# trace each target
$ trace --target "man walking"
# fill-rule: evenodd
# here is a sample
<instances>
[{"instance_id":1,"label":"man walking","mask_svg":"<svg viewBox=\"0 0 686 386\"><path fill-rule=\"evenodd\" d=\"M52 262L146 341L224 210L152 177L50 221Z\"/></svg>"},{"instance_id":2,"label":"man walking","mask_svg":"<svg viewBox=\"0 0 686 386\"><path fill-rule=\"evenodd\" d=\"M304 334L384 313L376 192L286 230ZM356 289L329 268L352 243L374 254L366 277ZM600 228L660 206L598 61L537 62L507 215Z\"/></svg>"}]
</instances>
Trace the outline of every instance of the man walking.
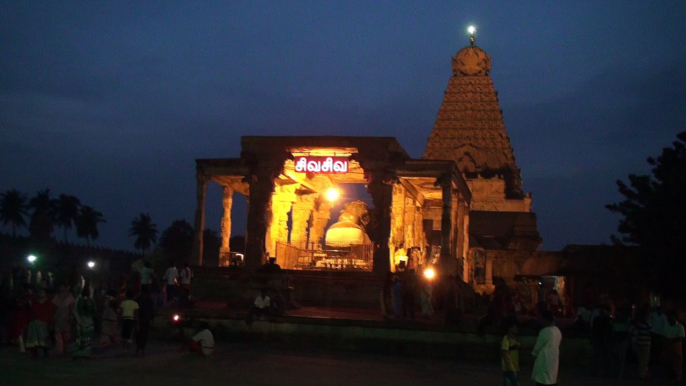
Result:
<instances>
[{"instance_id":1,"label":"man walking","mask_svg":"<svg viewBox=\"0 0 686 386\"><path fill-rule=\"evenodd\" d=\"M548 310L543 310L541 314L541 319L543 327L539 333L535 346L532 353L536 357L532 374L532 378L536 383L536 385L556 385L559 367L559 347L562 337L560 330L554 324L554 319L552 313Z\"/></svg>"}]
</instances>

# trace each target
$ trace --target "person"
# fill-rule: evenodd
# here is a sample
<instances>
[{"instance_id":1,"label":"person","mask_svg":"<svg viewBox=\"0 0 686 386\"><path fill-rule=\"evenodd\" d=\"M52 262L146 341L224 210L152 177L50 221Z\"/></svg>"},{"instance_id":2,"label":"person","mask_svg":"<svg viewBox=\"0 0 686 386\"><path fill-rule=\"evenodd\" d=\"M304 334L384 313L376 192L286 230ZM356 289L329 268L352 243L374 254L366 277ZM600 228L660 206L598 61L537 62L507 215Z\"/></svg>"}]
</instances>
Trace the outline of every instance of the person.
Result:
<instances>
[{"instance_id":1,"label":"person","mask_svg":"<svg viewBox=\"0 0 686 386\"><path fill-rule=\"evenodd\" d=\"M187 262L184 262L183 267L180 273L180 277L181 281L180 285L181 289L182 289L190 290L191 280L193 276L193 275L192 271Z\"/></svg>"},{"instance_id":2,"label":"person","mask_svg":"<svg viewBox=\"0 0 686 386\"><path fill-rule=\"evenodd\" d=\"M414 320L415 314L415 302L417 289L418 285L417 282L417 278L414 269L408 269L404 274L404 283L402 283L402 316L404 319L407 315L409 313L412 320Z\"/></svg>"},{"instance_id":3,"label":"person","mask_svg":"<svg viewBox=\"0 0 686 386\"><path fill-rule=\"evenodd\" d=\"M139 271L140 276L141 280L141 293L146 288L148 289L148 293L150 293L151 286L154 274L154 271L150 262L145 262Z\"/></svg>"},{"instance_id":4,"label":"person","mask_svg":"<svg viewBox=\"0 0 686 386\"><path fill-rule=\"evenodd\" d=\"M137 302L133 299L134 295L132 289L126 292L126 299L120 303L118 312L121 320L122 334L121 336L122 340L122 348L127 349L132 340L133 333L138 321L138 314L139 306Z\"/></svg>"},{"instance_id":5,"label":"person","mask_svg":"<svg viewBox=\"0 0 686 386\"><path fill-rule=\"evenodd\" d=\"M591 324L592 308L590 303L586 303L577 309L576 317L575 318L574 325L579 329L583 331L588 331Z\"/></svg>"},{"instance_id":6,"label":"person","mask_svg":"<svg viewBox=\"0 0 686 386\"><path fill-rule=\"evenodd\" d=\"M59 288L59 293L55 295L52 301L56 308L55 315L55 337L56 349L58 353L64 355L67 351L67 346L71 340L72 327L71 318L74 311L74 307L76 300L71 293L66 283L62 283Z\"/></svg>"},{"instance_id":7,"label":"person","mask_svg":"<svg viewBox=\"0 0 686 386\"><path fill-rule=\"evenodd\" d=\"M562 337L559 328L554 325L554 319L552 313L548 310L541 311L541 319L543 326L538 335L532 354L536 358L532 373L532 378L536 383L536 385L556 385L559 367L559 347Z\"/></svg>"},{"instance_id":8,"label":"person","mask_svg":"<svg viewBox=\"0 0 686 386\"><path fill-rule=\"evenodd\" d=\"M606 375L609 369L610 363L612 345L613 329L612 321L610 316L608 307L600 304L597 308L598 316L592 319L593 323L591 329L592 362L591 373L595 376L602 376Z\"/></svg>"},{"instance_id":9,"label":"person","mask_svg":"<svg viewBox=\"0 0 686 386\"><path fill-rule=\"evenodd\" d=\"M380 301L381 305L381 313L384 318L389 318L393 316L392 307L392 298L393 276L393 272L388 272L382 288Z\"/></svg>"},{"instance_id":10,"label":"person","mask_svg":"<svg viewBox=\"0 0 686 386\"><path fill-rule=\"evenodd\" d=\"M428 319L433 317L435 314L432 304L432 284L431 280L426 279L421 289L420 297L422 312L422 316Z\"/></svg>"},{"instance_id":11,"label":"person","mask_svg":"<svg viewBox=\"0 0 686 386\"><path fill-rule=\"evenodd\" d=\"M682 379L682 367L683 359L682 342L685 337L685 333L683 325L678 322L676 318L676 313L672 311L668 313L667 318L668 324L663 328L664 344L664 358L667 368L676 382L680 383Z\"/></svg>"},{"instance_id":12,"label":"person","mask_svg":"<svg viewBox=\"0 0 686 386\"><path fill-rule=\"evenodd\" d=\"M150 324L155 315L155 310L153 301L149 293L149 288L142 288L141 294L139 296L136 300L139 306L138 313L138 330L136 333L136 341L137 349L136 354L145 355L145 351L147 343Z\"/></svg>"},{"instance_id":13,"label":"person","mask_svg":"<svg viewBox=\"0 0 686 386\"><path fill-rule=\"evenodd\" d=\"M394 276L393 279L392 295L393 301L393 314L396 319L400 319L402 310L402 286L398 276Z\"/></svg>"},{"instance_id":14,"label":"person","mask_svg":"<svg viewBox=\"0 0 686 386\"><path fill-rule=\"evenodd\" d=\"M117 300L111 299L108 303L103 312L101 325L100 344L102 348L118 343L120 334L118 324L118 316L117 314L118 306Z\"/></svg>"},{"instance_id":15,"label":"person","mask_svg":"<svg viewBox=\"0 0 686 386\"><path fill-rule=\"evenodd\" d=\"M41 349L45 358L48 354L48 350L52 344L51 339L50 331L54 324L56 306L48 298L46 289L40 289L37 301L32 302L32 310L33 320L28 324L27 332L26 347L30 350L33 357L38 357L38 350Z\"/></svg>"},{"instance_id":16,"label":"person","mask_svg":"<svg viewBox=\"0 0 686 386\"><path fill-rule=\"evenodd\" d=\"M271 306L271 301L269 297L266 293L266 289L262 289L260 293L256 298L254 302L247 315L246 322L249 326L252 325L253 320L255 315L262 316L267 314Z\"/></svg>"},{"instance_id":17,"label":"person","mask_svg":"<svg viewBox=\"0 0 686 386\"><path fill-rule=\"evenodd\" d=\"M72 358L77 359L82 358L86 359L91 357L91 341L94 330L94 320L96 313L94 301L90 297L90 289L86 287L81 290L81 295L77 298L74 310L74 315L76 323L76 334L77 348L72 354Z\"/></svg>"},{"instance_id":18,"label":"person","mask_svg":"<svg viewBox=\"0 0 686 386\"><path fill-rule=\"evenodd\" d=\"M176 297L176 290L178 286L178 280L179 274L174 262L171 262L169 267L166 271L164 275L164 280L166 281L167 301L170 302Z\"/></svg>"},{"instance_id":19,"label":"person","mask_svg":"<svg viewBox=\"0 0 686 386\"><path fill-rule=\"evenodd\" d=\"M501 345L501 363L504 380L504 386L519 386L519 382L516 374L519 372L519 355L518 351L520 344L515 338L518 330L516 321L509 321L507 328L507 333L503 338Z\"/></svg>"},{"instance_id":20,"label":"person","mask_svg":"<svg viewBox=\"0 0 686 386\"><path fill-rule=\"evenodd\" d=\"M14 309L11 314L10 324L8 330L7 337L10 342L15 343L19 346L20 352L25 352L25 347L24 334L27 327L31 320L31 310L33 301L33 297L29 283L21 283L22 292L15 300Z\"/></svg>"},{"instance_id":21,"label":"person","mask_svg":"<svg viewBox=\"0 0 686 386\"><path fill-rule=\"evenodd\" d=\"M667 325L667 317L662 311L661 307L659 305L654 307L649 316L649 319L652 327L651 334L651 358L653 362L659 361L662 356L664 341L663 331Z\"/></svg>"},{"instance_id":22,"label":"person","mask_svg":"<svg viewBox=\"0 0 686 386\"><path fill-rule=\"evenodd\" d=\"M612 354L613 358L612 362L613 372L612 376L622 379L624 373L624 369L627 353L630 343L630 339L633 332L630 322L631 307L629 306L619 308L617 318L612 321L612 328L614 332L612 338Z\"/></svg>"},{"instance_id":23,"label":"person","mask_svg":"<svg viewBox=\"0 0 686 386\"><path fill-rule=\"evenodd\" d=\"M206 322L202 322L199 327L199 331L194 335L189 343L188 348L190 352L197 353L202 356L206 357L213 354L215 343L213 335L209 328L209 326Z\"/></svg>"},{"instance_id":24,"label":"person","mask_svg":"<svg viewBox=\"0 0 686 386\"><path fill-rule=\"evenodd\" d=\"M635 327L633 333L633 341L634 349L636 353L638 361L638 374L640 379L648 379L649 375L649 365L651 345L651 333L652 327L649 320L649 315L645 310L643 310L637 315Z\"/></svg>"},{"instance_id":25,"label":"person","mask_svg":"<svg viewBox=\"0 0 686 386\"><path fill-rule=\"evenodd\" d=\"M547 299L547 301L548 309L552 311L555 316L561 316L561 310L562 310L560 298L558 291L554 289L548 294Z\"/></svg>"}]
</instances>

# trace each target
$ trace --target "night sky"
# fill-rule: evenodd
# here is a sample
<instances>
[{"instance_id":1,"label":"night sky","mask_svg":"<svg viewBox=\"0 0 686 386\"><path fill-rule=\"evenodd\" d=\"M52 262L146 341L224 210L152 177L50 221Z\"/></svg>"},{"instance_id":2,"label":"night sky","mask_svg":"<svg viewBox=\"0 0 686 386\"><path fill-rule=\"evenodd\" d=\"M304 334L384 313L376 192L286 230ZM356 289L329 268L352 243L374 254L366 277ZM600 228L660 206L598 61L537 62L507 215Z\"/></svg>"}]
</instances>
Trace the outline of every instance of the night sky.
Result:
<instances>
[{"instance_id":1,"label":"night sky","mask_svg":"<svg viewBox=\"0 0 686 386\"><path fill-rule=\"evenodd\" d=\"M0 5L0 192L15 188L32 196L39 188L71 194L104 213L106 220L96 244L132 250L134 241L127 235L131 220L140 212L149 212L161 231L179 217L192 222L195 209L195 158L238 157L242 135L320 135L395 136L412 157L421 157L451 74L451 57L468 42L467 25L477 26L477 44L492 56L492 75L526 191L532 191L544 250L558 250L568 243L585 244L607 242L620 219L603 208L605 204L620 200L614 180L649 171L645 158L660 153L686 125L686 1L629 1L425 2L395 1L285 2L257 1L211 2L149 2L3 1ZM207 226L218 231L222 204L216 184L209 189ZM233 235L245 231L245 202L236 198Z\"/></svg>"}]
</instances>

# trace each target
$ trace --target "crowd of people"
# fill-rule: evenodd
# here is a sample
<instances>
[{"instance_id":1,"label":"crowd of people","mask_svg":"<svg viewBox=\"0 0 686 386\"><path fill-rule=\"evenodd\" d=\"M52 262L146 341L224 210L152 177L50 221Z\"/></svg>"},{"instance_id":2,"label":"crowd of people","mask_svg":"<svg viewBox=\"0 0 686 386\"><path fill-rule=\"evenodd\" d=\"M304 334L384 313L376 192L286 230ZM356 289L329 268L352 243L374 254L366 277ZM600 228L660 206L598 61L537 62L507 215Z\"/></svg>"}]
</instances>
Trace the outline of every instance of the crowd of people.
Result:
<instances>
[{"instance_id":1,"label":"crowd of people","mask_svg":"<svg viewBox=\"0 0 686 386\"><path fill-rule=\"evenodd\" d=\"M127 354L135 342L135 355L145 355L149 332L157 307L176 306L180 308L188 308L194 306L190 290L193 273L186 262L179 271L173 262L161 277L157 277L150 263L134 264L134 269L130 275L101 280L98 286L93 283L95 275L82 274L74 267L57 275L63 280L55 283L52 273L41 274L29 267L13 267L10 274L5 276L0 284L0 342L16 346L20 352L29 352L32 358L47 357L51 352L58 356L70 356L75 359L91 358L94 350L101 351L120 346ZM194 350L193 344L188 344L187 348ZM199 337L196 342L206 338Z\"/></svg>"}]
</instances>

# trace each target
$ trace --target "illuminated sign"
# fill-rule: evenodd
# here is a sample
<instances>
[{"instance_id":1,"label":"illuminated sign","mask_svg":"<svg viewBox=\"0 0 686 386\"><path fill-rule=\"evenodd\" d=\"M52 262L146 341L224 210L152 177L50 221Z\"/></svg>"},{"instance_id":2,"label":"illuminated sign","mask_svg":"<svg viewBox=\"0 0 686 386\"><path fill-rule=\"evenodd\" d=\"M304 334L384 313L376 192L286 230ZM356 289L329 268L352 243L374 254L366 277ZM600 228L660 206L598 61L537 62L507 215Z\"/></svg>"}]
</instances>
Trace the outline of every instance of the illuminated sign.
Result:
<instances>
[{"instance_id":1,"label":"illuminated sign","mask_svg":"<svg viewBox=\"0 0 686 386\"><path fill-rule=\"evenodd\" d=\"M344 173L348 172L348 158L332 157L307 157L301 156L295 158L295 171L299 173Z\"/></svg>"}]
</instances>

